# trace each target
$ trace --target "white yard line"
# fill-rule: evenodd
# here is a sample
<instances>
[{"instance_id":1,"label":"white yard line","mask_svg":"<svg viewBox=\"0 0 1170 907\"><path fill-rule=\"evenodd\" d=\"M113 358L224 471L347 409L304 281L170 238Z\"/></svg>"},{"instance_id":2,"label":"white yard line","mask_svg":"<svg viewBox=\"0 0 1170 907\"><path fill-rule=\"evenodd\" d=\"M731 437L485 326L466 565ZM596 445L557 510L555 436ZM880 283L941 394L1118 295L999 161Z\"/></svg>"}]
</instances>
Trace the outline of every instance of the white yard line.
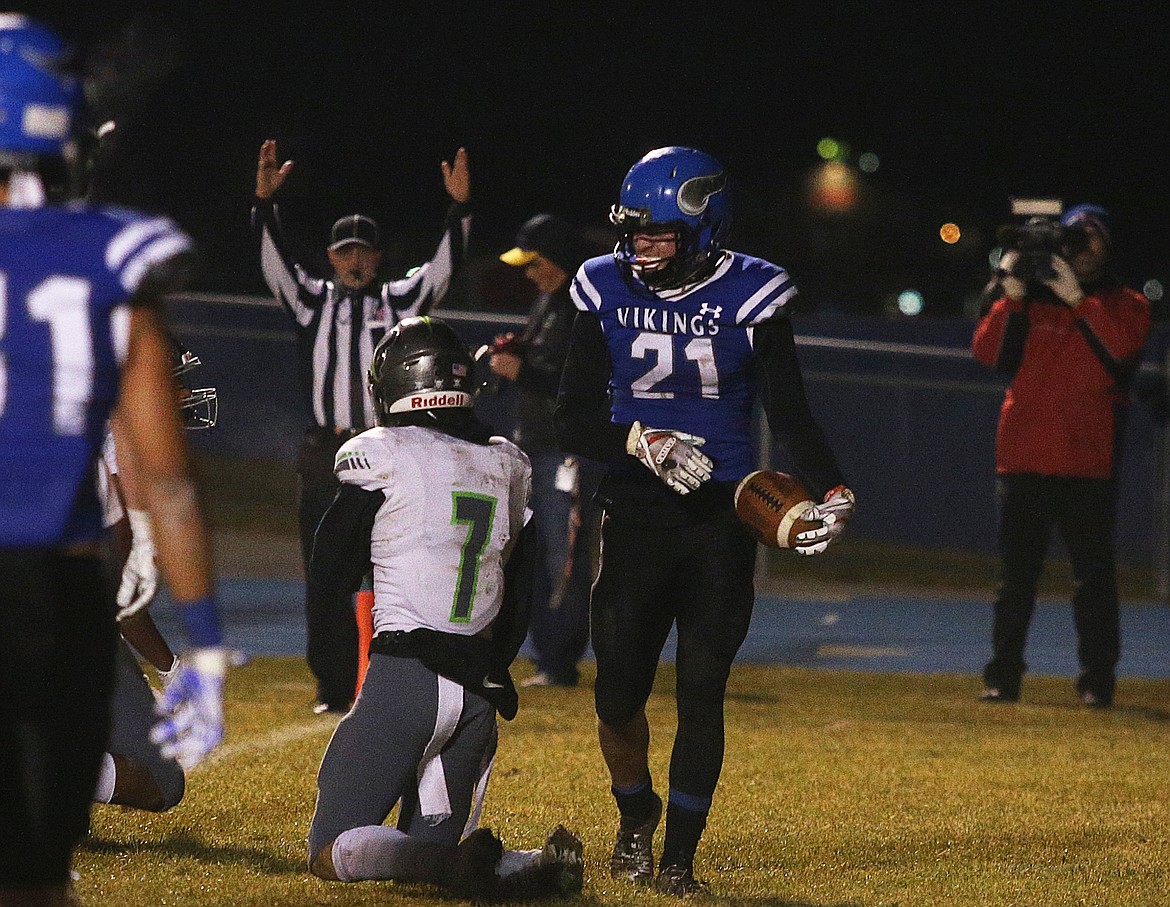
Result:
<instances>
[{"instance_id":1,"label":"white yard line","mask_svg":"<svg viewBox=\"0 0 1170 907\"><path fill-rule=\"evenodd\" d=\"M278 727L264 735L222 745L197 766L196 770L206 768L242 756L266 751L307 738L332 732L338 720L334 715L328 718L322 717L312 721Z\"/></svg>"}]
</instances>

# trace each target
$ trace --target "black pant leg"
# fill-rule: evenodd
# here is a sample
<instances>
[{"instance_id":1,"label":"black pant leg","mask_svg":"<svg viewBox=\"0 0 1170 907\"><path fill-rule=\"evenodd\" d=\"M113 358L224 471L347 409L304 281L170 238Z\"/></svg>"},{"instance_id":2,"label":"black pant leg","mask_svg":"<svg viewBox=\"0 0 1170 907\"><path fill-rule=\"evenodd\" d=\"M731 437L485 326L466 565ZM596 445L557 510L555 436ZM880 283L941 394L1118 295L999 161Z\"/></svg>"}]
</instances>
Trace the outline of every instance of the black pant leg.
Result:
<instances>
[{"instance_id":1,"label":"black pant leg","mask_svg":"<svg viewBox=\"0 0 1170 907\"><path fill-rule=\"evenodd\" d=\"M343 707L352 700L356 686L358 657L358 635L353 596L313 588L306 582L305 612L306 616L306 656L308 665L317 681L317 699L332 706ZM343 438L325 440L311 432L305 436L298 458L300 493L298 512L304 570L307 578L312 553L313 539L317 526L340 486L333 472L333 462Z\"/></svg>"},{"instance_id":2,"label":"black pant leg","mask_svg":"<svg viewBox=\"0 0 1170 907\"><path fill-rule=\"evenodd\" d=\"M690 568L678 584L680 601L677 622L676 692L678 724L670 764L670 788L673 796L680 792L694 799L693 803L711 799L721 773L724 753L724 698L731 667L748 631L754 603L754 570L757 542L730 510L719 519L696 528L690 541Z\"/></svg>"},{"instance_id":3,"label":"black pant leg","mask_svg":"<svg viewBox=\"0 0 1170 907\"><path fill-rule=\"evenodd\" d=\"M1053 523L1045 477L1030 475L1004 475L998 479L1000 514L999 542L1001 562L1001 582L994 608L992 644L993 656L984 669L983 676L988 686L999 688L1009 695L1018 694L1020 679L1027 667L1023 657L1029 628L1035 606L1036 591L1048 546Z\"/></svg>"},{"instance_id":4,"label":"black pant leg","mask_svg":"<svg viewBox=\"0 0 1170 907\"><path fill-rule=\"evenodd\" d=\"M1058 527L1067 547L1076 583L1073 599L1074 623L1078 640L1078 655L1082 671L1078 686L1081 690L1091 690L1108 703L1112 699L1116 665L1120 656L1120 620L1113 536L1115 498L1112 484L1106 480L1071 478L1063 481L1057 514Z\"/></svg>"}]
</instances>

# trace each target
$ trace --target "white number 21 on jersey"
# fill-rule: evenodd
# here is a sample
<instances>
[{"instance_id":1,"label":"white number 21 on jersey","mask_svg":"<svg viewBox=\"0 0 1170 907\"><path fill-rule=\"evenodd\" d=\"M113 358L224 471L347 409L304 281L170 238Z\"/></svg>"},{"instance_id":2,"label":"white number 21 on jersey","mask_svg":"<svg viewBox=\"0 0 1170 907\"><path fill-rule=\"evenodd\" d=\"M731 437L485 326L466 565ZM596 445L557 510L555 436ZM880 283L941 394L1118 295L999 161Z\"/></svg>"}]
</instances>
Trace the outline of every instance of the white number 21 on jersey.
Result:
<instances>
[{"instance_id":1,"label":"white number 21 on jersey","mask_svg":"<svg viewBox=\"0 0 1170 907\"><path fill-rule=\"evenodd\" d=\"M631 344L631 357L635 359L652 359L651 368L631 384L631 390L634 397L644 399L672 399L675 395L673 391L655 389L655 387L671 376L675 370L674 353L674 335L645 332L640 332ZM697 337L690 340L682 350L684 357L695 363L698 369L702 398L719 398L719 381L712 340L707 337Z\"/></svg>"}]
</instances>

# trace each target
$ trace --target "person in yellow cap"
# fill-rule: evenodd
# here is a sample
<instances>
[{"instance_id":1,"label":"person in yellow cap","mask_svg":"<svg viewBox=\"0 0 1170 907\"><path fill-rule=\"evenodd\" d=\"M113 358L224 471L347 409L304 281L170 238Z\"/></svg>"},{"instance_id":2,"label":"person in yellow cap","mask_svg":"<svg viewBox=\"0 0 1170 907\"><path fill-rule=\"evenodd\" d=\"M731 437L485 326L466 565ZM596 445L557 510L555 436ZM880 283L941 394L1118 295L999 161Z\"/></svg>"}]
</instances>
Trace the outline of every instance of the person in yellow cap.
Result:
<instances>
[{"instance_id":1,"label":"person in yellow cap","mask_svg":"<svg viewBox=\"0 0 1170 907\"><path fill-rule=\"evenodd\" d=\"M527 220L518 231L514 247L499 256L504 263L520 268L538 291L522 333L497 337L488 364L494 376L514 383L518 399L513 439L529 456L533 469L532 510L543 550L543 570L537 570L530 637L535 654L536 672L521 685L571 687L579 682L578 666L588 642L588 604L598 536L599 512L592 500L603 468L594 461L567 454L556 443L553 413L575 313L568 291L570 280L585 257L578 234L566 220L554 214L540 213Z\"/></svg>"}]
</instances>

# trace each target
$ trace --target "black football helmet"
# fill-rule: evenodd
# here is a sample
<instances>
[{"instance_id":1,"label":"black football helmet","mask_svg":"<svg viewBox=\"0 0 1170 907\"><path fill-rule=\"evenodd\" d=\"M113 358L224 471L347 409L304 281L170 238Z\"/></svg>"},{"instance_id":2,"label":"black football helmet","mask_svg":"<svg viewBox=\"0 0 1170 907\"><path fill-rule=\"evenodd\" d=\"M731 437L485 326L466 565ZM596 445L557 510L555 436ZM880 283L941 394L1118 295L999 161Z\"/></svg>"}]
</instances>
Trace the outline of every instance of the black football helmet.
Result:
<instances>
[{"instance_id":1,"label":"black football helmet","mask_svg":"<svg viewBox=\"0 0 1170 907\"><path fill-rule=\"evenodd\" d=\"M367 381L379 425L397 425L412 414L451 409L471 409L474 405L472 368L473 360L467 345L444 320L428 316L405 318L384 335L374 351Z\"/></svg>"},{"instance_id":2,"label":"black football helmet","mask_svg":"<svg viewBox=\"0 0 1170 907\"><path fill-rule=\"evenodd\" d=\"M217 389L213 387L195 388L188 387L184 377L202 365L201 360L172 335L170 339L173 373L179 388L179 403L184 427L194 430L209 429L216 424L218 413Z\"/></svg>"}]
</instances>

